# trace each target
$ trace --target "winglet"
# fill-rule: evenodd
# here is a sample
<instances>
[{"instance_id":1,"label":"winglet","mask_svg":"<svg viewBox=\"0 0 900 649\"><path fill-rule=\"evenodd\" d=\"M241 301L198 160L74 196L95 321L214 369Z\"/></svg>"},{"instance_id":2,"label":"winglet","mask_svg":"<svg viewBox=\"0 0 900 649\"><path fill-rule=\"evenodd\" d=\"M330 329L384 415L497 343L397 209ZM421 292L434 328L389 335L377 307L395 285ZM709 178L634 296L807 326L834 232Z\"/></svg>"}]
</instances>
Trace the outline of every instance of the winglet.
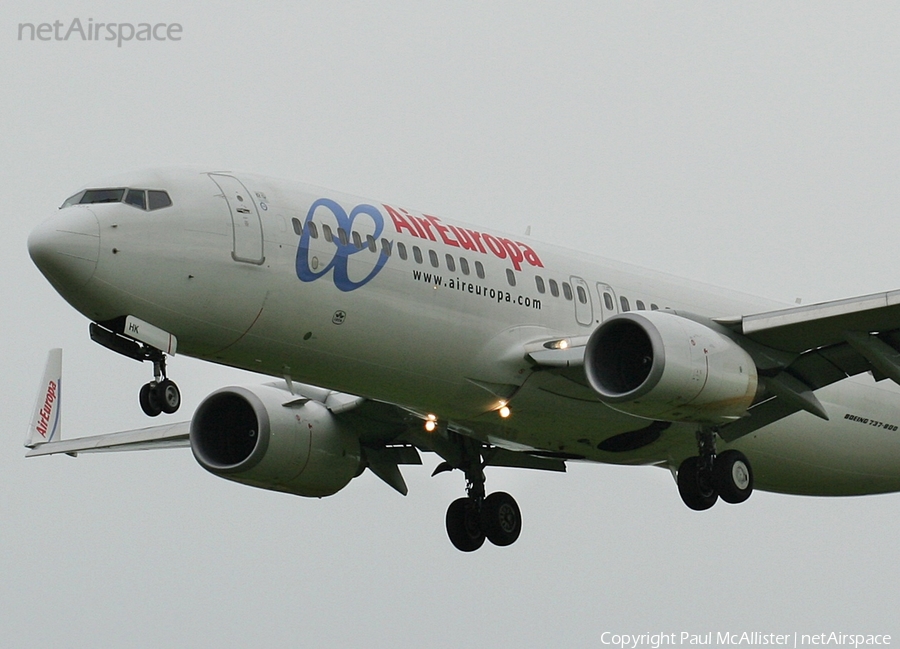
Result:
<instances>
[{"instance_id":1,"label":"winglet","mask_svg":"<svg viewBox=\"0 0 900 649\"><path fill-rule=\"evenodd\" d=\"M33 415L26 438L25 446L29 448L51 441L59 441L61 437L61 395L62 349L56 348L50 350L44 374L39 389Z\"/></svg>"}]
</instances>

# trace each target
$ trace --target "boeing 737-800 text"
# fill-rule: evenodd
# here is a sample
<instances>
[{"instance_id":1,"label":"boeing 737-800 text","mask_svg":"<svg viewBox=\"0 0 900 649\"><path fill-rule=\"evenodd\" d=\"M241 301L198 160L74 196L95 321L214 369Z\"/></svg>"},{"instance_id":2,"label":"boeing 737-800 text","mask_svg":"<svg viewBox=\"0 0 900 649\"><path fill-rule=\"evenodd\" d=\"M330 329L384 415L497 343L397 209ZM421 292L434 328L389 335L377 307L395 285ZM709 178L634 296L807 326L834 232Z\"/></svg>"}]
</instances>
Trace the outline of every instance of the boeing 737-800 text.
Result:
<instances>
[{"instance_id":1,"label":"boeing 737-800 text","mask_svg":"<svg viewBox=\"0 0 900 649\"><path fill-rule=\"evenodd\" d=\"M139 404L150 417L177 411L182 396L166 370L166 359L178 353L275 377L271 384L220 388L203 400L189 421L71 440L60 438L61 351L51 351L26 443L29 456L169 446L189 446L200 465L218 476L266 489L317 497L334 494L367 468L402 494L407 490L399 465L420 463L419 451L436 452L443 460L435 471L461 469L467 480L466 496L451 503L445 520L450 539L460 551L513 543L521 530L520 510L511 495L485 491L485 467L504 466L563 471L567 461L652 465L672 470L683 501L694 510L747 500L753 488L810 495L868 494L900 490L900 341L900 291L813 305L790 307L427 214L312 187L248 174L190 169L159 169L92 183L66 200L56 214L33 231L28 242L31 258L58 292L91 321L90 337L107 348L153 366L153 379L140 389Z\"/></svg>"}]
</instances>

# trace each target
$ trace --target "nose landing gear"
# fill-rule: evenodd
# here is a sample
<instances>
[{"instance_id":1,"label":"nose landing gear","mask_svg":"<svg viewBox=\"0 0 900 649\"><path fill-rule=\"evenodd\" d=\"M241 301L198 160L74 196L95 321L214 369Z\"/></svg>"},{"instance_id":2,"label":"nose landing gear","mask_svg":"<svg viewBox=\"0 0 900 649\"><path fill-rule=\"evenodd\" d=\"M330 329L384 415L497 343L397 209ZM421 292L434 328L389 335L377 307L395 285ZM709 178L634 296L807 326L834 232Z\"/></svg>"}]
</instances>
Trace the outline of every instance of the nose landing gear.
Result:
<instances>
[{"instance_id":1,"label":"nose landing gear","mask_svg":"<svg viewBox=\"0 0 900 649\"><path fill-rule=\"evenodd\" d=\"M169 339L174 340L174 336L165 333L146 323L139 321L129 327L127 323L130 318L122 317L100 323L91 323L90 328L91 339L109 349L125 356L141 362L150 360L153 364L154 379L140 389L139 400L143 412L149 416L154 417L162 413L170 414L176 412L181 404L181 396L177 385L166 377L166 353L159 348L160 340ZM125 334L126 329L133 332L149 330L153 337L150 343ZM170 353L174 354L174 343L169 343Z\"/></svg>"},{"instance_id":2,"label":"nose landing gear","mask_svg":"<svg viewBox=\"0 0 900 649\"><path fill-rule=\"evenodd\" d=\"M139 401L143 412L149 416L154 417L162 413L171 414L177 411L181 404L181 398L180 391L176 384L165 376L165 354L157 350L153 350L150 360L152 360L154 368L154 380L142 386L139 395Z\"/></svg>"},{"instance_id":3,"label":"nose landing gear","mask_svg":"<svg viewBox=\"0 0 900 649\"><path fill-rule=\"evenodd\" d=\"M753 475L750 463L744 454L736 450L729 450L717 455L715 447L716 430L703 428L697 434L699 455L689 457L682 462L677 473L677 481L679 493L684 503L693 510L700 511L708 509L714 505L720 497L726 502L736 504L746 501L751 495L753 488Z\"/></svg>"}]
</instances>

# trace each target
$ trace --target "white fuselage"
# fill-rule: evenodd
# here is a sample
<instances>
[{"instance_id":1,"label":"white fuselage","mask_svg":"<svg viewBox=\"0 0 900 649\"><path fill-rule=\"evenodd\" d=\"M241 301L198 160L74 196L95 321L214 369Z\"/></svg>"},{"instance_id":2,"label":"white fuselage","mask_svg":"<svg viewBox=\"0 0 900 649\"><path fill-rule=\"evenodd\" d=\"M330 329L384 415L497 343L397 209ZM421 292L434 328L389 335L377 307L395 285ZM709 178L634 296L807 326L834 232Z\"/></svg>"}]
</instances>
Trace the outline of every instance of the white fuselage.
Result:
<instances>
[{"instance_id":1,"label":"white fuselage","mask_svg":"<svg viewBox=\"0 0 900 649\"><path fill-rule=\"evenodd\" d=\"M122 202L68 206L42 227L59 239L66 230L78 251L61 260L51 280L66 299L90 319L100 322L131 314L177 336L178 353L392 403L448 421L475 438L511 448L534 448L592 461L673 466L697 451L693 425L675 424L663 430L658 440L636 449L612 451L599 448L610 436L647 427L651 422L610 410L587 386L535 368L522 353L528 344L553 338L586 336L608 317L627 309L673 308L709 317L736 316L779 308L774 303L497 232L309 186L250 175L169 169L127 175L91 187L141 187L167 190L172 206L147 212ZM866 373L816 392L831 419L827 422L805 413L792 415L734 442L753 462L757 488L784 492L833 495L900 491L900 391L889 380L877 383ZM507 419L497 415L499 403L507 401L512 413Z\"/></svg>"}]
</instances>

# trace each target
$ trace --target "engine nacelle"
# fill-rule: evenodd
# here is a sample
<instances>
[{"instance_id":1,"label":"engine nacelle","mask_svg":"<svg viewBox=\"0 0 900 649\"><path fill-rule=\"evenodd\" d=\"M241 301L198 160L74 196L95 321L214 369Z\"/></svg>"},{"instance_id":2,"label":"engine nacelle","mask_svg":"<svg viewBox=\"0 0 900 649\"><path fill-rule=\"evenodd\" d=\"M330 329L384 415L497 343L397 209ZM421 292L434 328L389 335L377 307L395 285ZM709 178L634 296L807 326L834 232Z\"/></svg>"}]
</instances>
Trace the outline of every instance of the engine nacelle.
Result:
<instances>
[{"instance_id":1,"label":"engine nacelle","mask_svg":"<svg viewBox=\"0 0 900 649\"><path fill-rule=\"evenodd\" d=\"M199 464L215 475L260 488L313 497L331 496L348 484L360 471L362 466L360 444L356 436L342 428L324 405L315 401L285 406L291 397L283 390L267 386L223 388L212 393L198 407L191 421L190 438L192 451Z\"/></svg>"},{"instance_id":2,"label":"engine nacelle","mask_svg":"<svg viewBox=\"0 0 900 649\"><path fill-rule=\"evenodd\" d=\"M619 411L645 418L675 422L722 423L744 416L756 395L758 380L757 368L748 353L731 339L698 322L665 311L642 311L614 315L596 329L587 343L584 362L587 378L604 403Z\"/></svg>"}]
</instances>

